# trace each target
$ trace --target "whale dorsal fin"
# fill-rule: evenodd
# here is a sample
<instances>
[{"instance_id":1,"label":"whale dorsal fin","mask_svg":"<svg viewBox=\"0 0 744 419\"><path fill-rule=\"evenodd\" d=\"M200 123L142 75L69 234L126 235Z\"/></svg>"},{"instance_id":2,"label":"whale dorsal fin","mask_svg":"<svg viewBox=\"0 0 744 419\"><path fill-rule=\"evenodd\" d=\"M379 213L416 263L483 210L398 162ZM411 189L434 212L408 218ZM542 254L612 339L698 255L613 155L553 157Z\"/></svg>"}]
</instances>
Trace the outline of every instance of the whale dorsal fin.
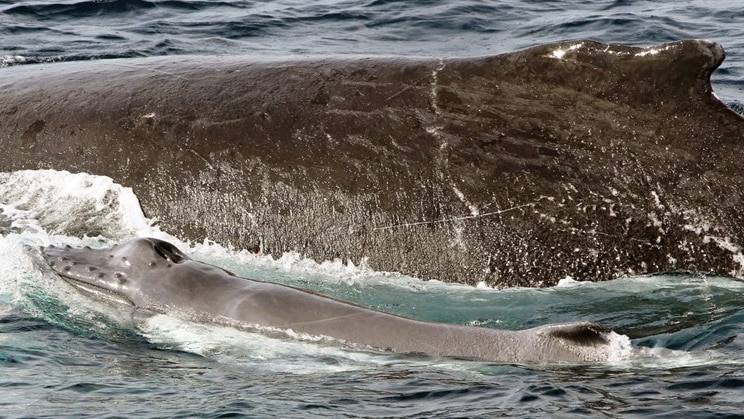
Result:
<instances>
[{"instance_id":1,"label":"whale dorsal fin","mask_svg":"<svg viewBox=\"0 0 744 419\"><path fill-rule=\"evenodd\" d=\"M607 335L611 330L605 327L592 323L567 323L569 324L548 325L545 333L550 336L564 340L576 345L585 346L590 346L605 345L609 343Z\"/></svg>"}]
</instances>

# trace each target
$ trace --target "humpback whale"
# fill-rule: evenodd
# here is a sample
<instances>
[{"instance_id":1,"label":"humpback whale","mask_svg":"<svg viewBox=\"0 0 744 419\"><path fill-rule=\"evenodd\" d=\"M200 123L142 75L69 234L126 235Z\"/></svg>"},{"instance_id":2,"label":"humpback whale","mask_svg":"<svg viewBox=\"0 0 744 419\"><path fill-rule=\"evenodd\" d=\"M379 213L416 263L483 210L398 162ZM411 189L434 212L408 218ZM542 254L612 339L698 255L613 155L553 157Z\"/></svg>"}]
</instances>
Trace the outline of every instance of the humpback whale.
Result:
<instances>
[{"instance_id":1,"label":"humpback whale","mask_svg":"<svg viewBox=\"0 0 744 419\"><path fill-rule=\"evenodd\" d=\"M668 271L702 271L744 278L744 171L744 119L724 105L711 90L710 75L726 56L720 44L691 40L640 48L584 40L549 44L495 56L457 58L367 57L268 58L176 56L25 65L0 69L0 171L51 169L105 175L134 190L146 215L158 220L166 231L184 239L202 241L206 238L228 246L276 255L292 250L319 261L337 258L423 278L504 286L548 286L569 275L578 280L605 280L626 275Z\"/></svg>"},{"instance_id":2,"label":"humpback whale","mask_svg":"<svg viewBox=\"0 0 744 419\"><path fill-rule=\"evenodd\" d=\"M218 322L274 334L291 331L317 337L331 338L346 344L359 345L397 352L514 363L531 362L599 362L608 360L612 352L610 343L611 331L592 323L553 324L520 331L511 331L418 321L385 313L288 286L240 278L220 268L191 259L171 243L151 238L139 238L105 249L58 247L52 246L42 249L42 256L53 270L69 283L88 295L148 312L165 313L203 322Z\"/></svg>"}]
</instances>

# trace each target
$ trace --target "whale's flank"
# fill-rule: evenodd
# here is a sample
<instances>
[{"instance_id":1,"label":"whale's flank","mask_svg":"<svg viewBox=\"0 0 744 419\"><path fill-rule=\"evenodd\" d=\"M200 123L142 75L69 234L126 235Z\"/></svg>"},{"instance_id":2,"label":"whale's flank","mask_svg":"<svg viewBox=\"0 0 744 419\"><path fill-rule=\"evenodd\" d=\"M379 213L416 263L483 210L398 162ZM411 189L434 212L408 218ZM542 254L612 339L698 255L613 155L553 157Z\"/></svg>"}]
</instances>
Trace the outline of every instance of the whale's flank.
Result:
<instances>
[{"instance_id":1,"label":"whale's flank","mask_svg":"<svg viewBox=\"0 0 744 419\"><path fill-rule=\"evenodd\" d=\"M162 57L20 66L0 69L0 129L0 171L46 168L111 176L116 182L133 188L148 216L158 218L164 230L184 239L215 242L277 255L292 250L319 261L338 258L424 278L505 286L547 286L569 275L578 280L597 280L662 271L704 271L744 278L744 177L742 173L744 121L713 95L709 76L725 57L721 45L703 41L683 41L642 48L603 44L586 40L545 45L498 56L466 58L336 57L300 59L258 59L243 57Z\"/></svg>"}]
</instances>

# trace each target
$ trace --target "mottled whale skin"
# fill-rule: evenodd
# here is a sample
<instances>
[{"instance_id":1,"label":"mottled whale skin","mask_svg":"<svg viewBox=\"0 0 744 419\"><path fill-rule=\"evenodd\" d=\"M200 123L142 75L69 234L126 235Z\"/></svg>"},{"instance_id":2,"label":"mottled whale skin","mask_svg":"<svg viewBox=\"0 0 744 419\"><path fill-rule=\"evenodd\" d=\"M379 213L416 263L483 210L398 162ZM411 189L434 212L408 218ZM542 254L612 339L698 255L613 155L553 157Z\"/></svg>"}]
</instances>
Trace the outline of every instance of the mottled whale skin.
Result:
<instances>
[{"instance_id":1,"label":"mottled whale skin","mask_svg":"<svg viewBox=\"0 0 744 419\"><path fill-rule=\"evenodd\" d=\"M725 59L721 45L704 41L683 41L643 48L574 41L540 46L504 55L470 58L334 57L330 58L164 57L16 66L0 70L0 171L46 168L105 175L134 190L146 214L159 220L165 230L182 238L201 242L205 238L227 245L274 254L293 250L319 261L338 258L424 278L505 286L547 286L569 275L578 280L597 280L662 271L704 271L744 278L744 170L744 120L714 97L709 75Z\"/></svg>"},{"instance_id":2,"label":"mottled whale skin","mask_svg":"<svg viewBox=\"0 0 744 419\"><path fill-rule=\"evenodd\" d=\"M514 363L531 362L606 362L611 354L609 330L591 323L572 323L548 325L521 331L509 331L418 321L381 312L292 287L240 278L217 267L192 260L172 244L154 238L139 238L105 249L47 247L42 250L43 259L65 280L87 294L147 311L184 316L191 320L222 323L278 333L289 330L314 336L329 337L345 343L404 353L419 353L429 355Z\"/></svg>"}]
</instances>

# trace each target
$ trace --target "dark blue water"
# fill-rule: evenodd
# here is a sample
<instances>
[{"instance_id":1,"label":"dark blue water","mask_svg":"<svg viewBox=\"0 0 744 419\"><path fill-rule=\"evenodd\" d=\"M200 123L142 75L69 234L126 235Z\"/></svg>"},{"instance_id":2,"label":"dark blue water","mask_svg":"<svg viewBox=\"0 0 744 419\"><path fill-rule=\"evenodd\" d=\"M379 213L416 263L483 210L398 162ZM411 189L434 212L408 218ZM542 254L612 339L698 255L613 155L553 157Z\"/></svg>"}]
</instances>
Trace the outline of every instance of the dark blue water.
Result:
<instances>
[{"instance_id":1,"label":"dark blue water","mask_svg":"<svg viewBox=\"0 0 744 419\"><path fill-rule=\"evenodd\" d=\"M515 329L558 321L587 320L599 322L631 337L636 353L608 365L564 366L514 366L356 352L305 342L284 342L222 328L190 324L163 317L146 322L94 306L41 270L23 250L23 244L80 243L80 239L54 233L54 223L41 226L37 218L55 211L65 214L78 205L94 205L65 194L23 195L54 182L33 180L9 186L7 178L0 194L0 417L319 417L580 417L741 417L744 412L744 309L744 286L737 280L689 275L646 277L544 290L483 290L438 284L331 263L319 265L289 255L276 262L224 251L217 246L185 247L194 256L248 276L311 288L359 303L421 319ZM724 101L741 110L744 102L744 3L737 1L373 1L114 1L0 1L0 65L178 54L267 55L384 54L440 56L468 56L500 53L552 41L584 38L635 45L647 45L688 38L703 38L723 43L729 57L714 75L714 88ZM133 233L105 217L115 242Z\"/></svg>"}]
</instances>

